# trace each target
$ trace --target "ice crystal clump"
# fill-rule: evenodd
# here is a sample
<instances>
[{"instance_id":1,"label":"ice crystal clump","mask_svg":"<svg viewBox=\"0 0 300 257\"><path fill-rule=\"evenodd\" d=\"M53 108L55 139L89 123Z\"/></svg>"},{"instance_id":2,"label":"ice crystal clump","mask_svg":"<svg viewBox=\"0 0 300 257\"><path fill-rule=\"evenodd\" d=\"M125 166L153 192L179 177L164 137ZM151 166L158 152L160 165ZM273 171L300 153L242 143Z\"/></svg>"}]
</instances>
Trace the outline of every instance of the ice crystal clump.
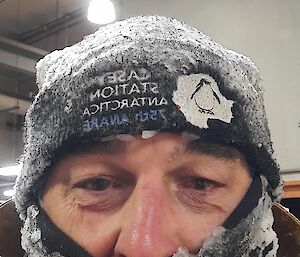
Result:
<instances>
[{"instance_id":1,"label":"ice crystal clump","mask_svg":"<svg viewBox=\"0 0 300 257\"><path fill-rule=\"evenodd\" d=\"M189 253L187 248L183 247L180 247L175 254L174 253L172 257L196 257L198 256Z\"/></svg>"},{"instance_id":2,"label":"ice crystal clump","mask_svg":"<svg viewBox=\"0 0 300 257\"><path fill-rule=\"evenodd\" d=\"M144 139L148 139L154 136L159 132L157 131L152 130L152 131L145 130L143 131L142 132L142 133L141 137Z\"/></svg>"},{"instance_id":3,"label":"ice crystal clump","mask_svg":"<svg viewBox=\"0 0 300 257\"><path fill-rule=\"evenodd\" d=\"M22 248L26 251L27 255L24 256L29 257L65 257L58 252L54 253L48 254L44 246L43 245L41 238L41 231L37 224L36 218L39 213L39 211L37 207L33 205L27 208L27 217L21 230L21 242Z\"/></svg>"}]
</instances>

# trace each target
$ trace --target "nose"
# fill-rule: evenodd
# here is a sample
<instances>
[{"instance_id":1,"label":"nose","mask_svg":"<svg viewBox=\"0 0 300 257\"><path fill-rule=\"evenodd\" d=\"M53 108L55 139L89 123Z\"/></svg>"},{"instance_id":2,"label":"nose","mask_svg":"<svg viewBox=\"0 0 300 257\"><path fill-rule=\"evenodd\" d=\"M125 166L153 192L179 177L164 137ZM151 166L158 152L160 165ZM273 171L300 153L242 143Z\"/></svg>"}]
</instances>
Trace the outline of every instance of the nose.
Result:
<instances>
[{"instance_id":1,"label":"nose","mask_svg":"<svg viewBox=\"0 0 300 257\"><path fill-rule=\"evenodd\" d=\"M167 257L173 255L181 245L177 233L175 211L173 204L163 186L154 185L150 183L143 185L137 185L129 199L124 206L122 213L122 220L123 220L119 237L115 246L115 256L136 257Z\"/></svg>"}]
</instances>

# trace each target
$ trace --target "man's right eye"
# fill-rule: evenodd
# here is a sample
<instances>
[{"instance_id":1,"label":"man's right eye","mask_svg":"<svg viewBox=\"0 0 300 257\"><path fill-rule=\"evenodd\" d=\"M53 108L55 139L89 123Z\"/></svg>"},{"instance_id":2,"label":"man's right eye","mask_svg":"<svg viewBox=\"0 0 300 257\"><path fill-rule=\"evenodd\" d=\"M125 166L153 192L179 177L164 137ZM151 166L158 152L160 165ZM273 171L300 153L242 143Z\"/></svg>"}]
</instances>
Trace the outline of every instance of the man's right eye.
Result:
<instances>
[{"instance_id":1,"label":"man's right eye","mask_svg":"<svg viewBox=\"0 0 300 257\"><path fill-rule=\"evenodd\" d=\"M125 202L133 188L132 185L125 182L119 177L108 175L102 175L83 178L79 181L73 184L71 193L73 197L75 203L81 208L89 208L94 211L107 211L121 206Z\"/></svg>"},{"instance_id":2,"label":"man's right eye","mask_svg":"<svg viewBox=\"0 0 300 257\"><path fill-rule=\"evenodd\" d=\"M78 183L74 186L77 187L88 190L99 191L103 191L109 188L111 184L110 181L104 178L92 178L94 179L89 179Z\"/></svg>"}]
</instances>

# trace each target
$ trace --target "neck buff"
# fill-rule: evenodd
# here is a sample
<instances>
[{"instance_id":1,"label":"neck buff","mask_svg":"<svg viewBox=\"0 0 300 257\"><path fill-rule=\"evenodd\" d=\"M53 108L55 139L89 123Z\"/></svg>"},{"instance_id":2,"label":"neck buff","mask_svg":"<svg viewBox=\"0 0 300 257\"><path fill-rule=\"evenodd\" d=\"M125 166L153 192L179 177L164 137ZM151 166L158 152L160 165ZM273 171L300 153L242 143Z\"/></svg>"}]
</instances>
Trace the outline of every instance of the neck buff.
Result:
<instances>
[{"instance_id":1,"label":"neck buff","mask_svg":"<svg viewBox=\"0 0 300 257\"><path fill-rule=\"evenodd\" d=\"M173 257L270 257L276 257L276 253L278 248L278 239L276 234L272 227L274 220L272 210L272 201L267 191L268 182L264 176L259 177L254 177L253 181L245 196L237 207L223 225L216 228L210 237L204 241L203 245L197 255L190 254L186 248L180 247ZM22 235L22 246L26 252L25 256L30 257L93 257L78 245L58 228L52 222L41 208L32 204L27 210L27 218L21 231Z\"/></svg>"}]
</instances>

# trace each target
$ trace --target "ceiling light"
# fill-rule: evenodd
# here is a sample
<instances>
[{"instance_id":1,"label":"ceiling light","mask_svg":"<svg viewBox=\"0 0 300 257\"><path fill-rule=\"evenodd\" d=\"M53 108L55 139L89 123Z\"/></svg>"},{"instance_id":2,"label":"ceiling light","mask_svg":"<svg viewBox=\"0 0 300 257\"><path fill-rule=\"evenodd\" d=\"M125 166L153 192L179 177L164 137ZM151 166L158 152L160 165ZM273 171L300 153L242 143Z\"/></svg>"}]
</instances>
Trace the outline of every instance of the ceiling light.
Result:
<instances>
[{"instance_id":1,"label":"ceiling light","mask_svg":"<svg viewBox=\"0 0 300 257\"><path fill-rule=\"evenodd\" d=\"M12 189L8 189L8 190L3 191L3 195L7 197L12 197L15 193L16 192Z\"/></svg>"},{"instance_id":2,"label":"ceiling light","mask_svg":"<svg viewBox=\"0 0 300 257\"><path fill-rule=\"evenodd\" d=\"M13 166L9 166L0 168L0 175L3 176L17 176L19 175L22 168L22 164L21 163Z\"/></svg>"},{"instance_id":3,"label":"ceiling light","mask_svg":"<svg viewBox=\"0 0 300 257\"><path fill-rule=\"evenodd\" d=\"M115 21L116 17L115 8L113 4L110 0L92 0L89 5L88 10L87 18L90 22L98 24L106 24Z\"/></svg>"}]
</instances>

